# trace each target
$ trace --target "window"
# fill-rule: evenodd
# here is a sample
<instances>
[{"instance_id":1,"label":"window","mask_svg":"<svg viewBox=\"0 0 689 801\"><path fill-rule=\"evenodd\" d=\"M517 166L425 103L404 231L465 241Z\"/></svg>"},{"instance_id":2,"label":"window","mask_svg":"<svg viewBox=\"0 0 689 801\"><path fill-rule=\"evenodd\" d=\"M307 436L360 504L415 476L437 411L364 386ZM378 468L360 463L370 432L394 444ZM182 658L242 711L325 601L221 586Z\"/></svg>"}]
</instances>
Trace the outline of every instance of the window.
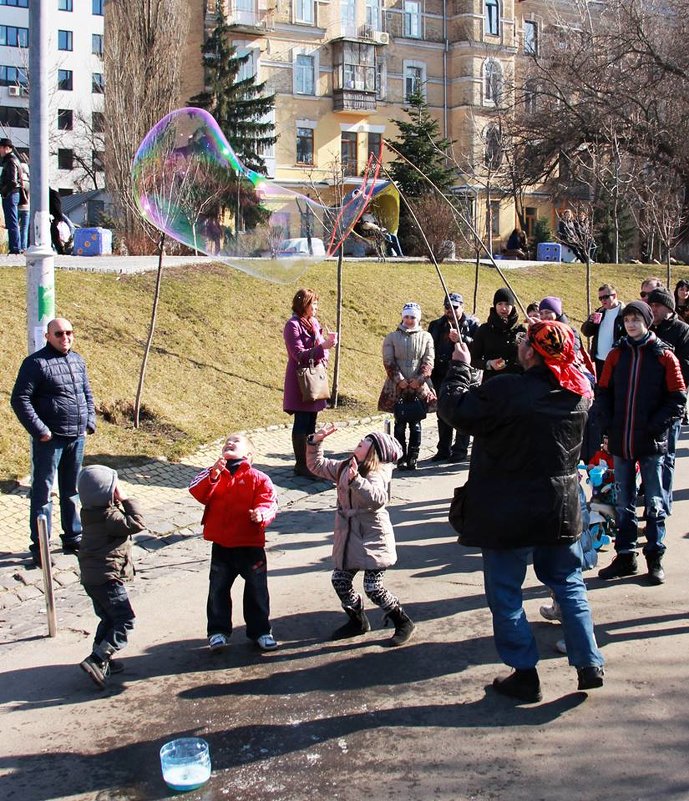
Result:
<instances>
[{"instance_id":1,"label":"window","mask_svg":"<svg viewBox=\"0 0 689 801\"><path fill-rule=\"evenodd\" d=\"M315 81L314 56L302 54L298 54L296 58L295 71L295 92L298 94L315 95Z\"/></svg>"},{"instance_id":2,"label":"window","mask_svg":"<svg viewBox=\"0 0 689 801\"><path fill-rule=\"evenodd\" d=\"M92 114L92 133L103 133L105 130L105 123L104 116L103 112L94 111Z\"/></svg>"},{"instance_id":3,"label":"window","mask_svg":"<svg viewBox=\"0 0 689 801\"><path fill-rule=\"evenodd\" d=\"M72 31L66 30L58 30L58 50L63 51L73 51L73 36Z\"/></svg>"},{"instance_id":4,"label":"window","mask_svg":"<svg viewBox=\"0 0 689 801\"><path fill-rule=\"evenodd\" d=\"M366 17L365 21L367 26L374 31L382 31L381 0L366 0L366 9L365 11Z\"/></svg>"},{"instance_id":5,"label":"window","mask_svg":"<svg viewBox=\"0 0 689 801\"><path fill-rule=\"evenodd\" d=\"M498 170L501 164L503 155L501 141L501 135L498 127L494 125L490 125L485 131L484 136L485 145L484 158L484 163L487 168L491 170Z\"/></svg>"},{"instance_id":6,"label":"window","mask_svg":"<svg viewBox=\"0 0 689 801\"><path fill-rule=\"evenodd\" d=\"M296 154L296 162L299 164L307 164L312 165L314 162L314 132L312 128L297 127Z\"/></svg>"},{"instance_id":7,"label":"window","mask_svg":"<svg viewBox=\"0 0 689 801\"><path fill-rule=\"evenodd\" d=\"M340 0L340 9L341 33L346 36L356 36L357 31L356 24L356 0Z\"/></svg>"},{"instance_id":8,"label":"window","mask_svg":"<svg viewBox=\"0 0 689 801\"><path fill-rule=\"evenodd\" d=\"M0 86L14 86L18 85L24 87L28 87L28 77L26 72L24 69L13 66L6 65L4 66L0 66Z\"/></svg>"},{"instance_id":9,"label":"window","mask_svg":"<svg viewBox=\"0 0 689 801\"><path fill-rule=\"evenodd\" d=\"M255 49L241 48L237 48L235 56L242 60L240 67L235 80L236 83L253 78L257 73L256 58L257 51Z\"/></svg>"},{"instance_id":10,"label":"window","mask_svg":"<svg viewBox=\"0 0 689 801\"><path fill-rule=\"evenodd\" d=\"M376 77L375 79L376 99L380 100L385 99L387 92L387 67L384 58L378 56L376 60Z\"/></svg>"},{"instance_id":11,"label":"window","mask_svg":"<svg viewBox=\"0 0 689 801\"><path fill-rule=\"evenodd\" d=\"M92 151L92 168L94 172L104 172L104 151Z\"/></svg>"},{"instance_id":12,"label":"window","mask_svg":"<svg viewBox=\"0 0 689 801\"><path fill-rule=\"evenodd\" d=\"M92 73L92 93L102 94L104 91L104 81L103 74L99 73Z\"/></svg>"},{"instance_id":13,"label":"window","mask_svg":"<svg viewBox=\"0 0 689 801\"><path fill-rule=\"evenodd\" d=\"M499 0L485 0L485 33L490 35L497 36L499 33Z\"/></svg>"},{"instance_id":14,"label":"window","mask_svg":"<svg viewBox=\"0 0 689 801\"><path fill-rule=\"evenodd\" d=\"M0 6L16 7L21 8L28 8L28 0L0 0Z\"/></svg>"},{"instance_id":15,"label":"window","mask_svg":"<svg viewBox=\"0 0 689 801\"><path fill-rule=\"evenodd\" d=\"M534 55L536 55L538 51L538 32L537 23L532 21L524 21L523 38L523 43L524 53Z\"/></svg>"},{"instance_id":16,"label":"window","mask_svg":"<svg viewBox=\"0 0 689 801\"><path fill-rule=\"evenodd\" d=\"M73 12L73 0L58 0L58 10L62 11Z\"/></svg>"},{"instance_id":17,"label":"window","mask_svg":"<svg viewBox=\"0 0 689 801\"><path fill-rule=\"evenodd\" d=\"M296 0L295 5L296 10L295 13L295 21L297 22L309 24L313 25L315 21L314 8L314 0Z\"/></svg>"},{"instance_id":18,"label":"window","mask_svg":"<svg viewBox=\"0 0 689 801\"><path fill-rule=\"evenodd\" d=\"M234 9L233 20L237 23L255 26L258 20L255 10L254 0L236 0Z\"/></svg>"},{"instance_id":19,"label":"window","mask_svg":"<svg viewBox=\"0 0 689 801\"><path fill-rule=\"evenodd\" d=\"M341 160L344 176L353 176L357 174L357 132L341 132Z\"/></svg>"},{"instance_id":20,"label":"window","mask_svg":"<svg viewBox=\"0 0 689 801\"><path fill-rule=\"evenodd\" d=\"M0 45L15 47L28 47L29 43L29 32L28 28L12 26L3 26L0 26Z\"/></svg>"},{"instance_id":21,"label":"window","mask_svg":"<svg viewBox=\"0 0 689 801\"><path fill-rule=\"evenodd\" d=\"M92 0L92 15L103 16L104 14L104 0Z\"/></svg>"},{"instance_id":22,"label":"window","mask_svg":"<svg viewBox=\"0 0 689 801\"><path fill-rule=\"evenodd\" d=\"M502 91L502 69L499 63L492 59L488 59L484 65L484 101L488 103L492 103L496 105L500 102Z\"/></svg>"},{"instance_id":23,"label":"window","mask_svg":"<svg viewBox=\"0 0 689 801\"><path fill-rule=\"evenodd\" d=\"M410 38L421 38L421 6L419 0L405 0L404 5L404 36Z\"/></svg>"},{"instance_id":24,"label":"window","mask_svg":"<svg viewBox=\"0 0 689 801\"><path fill-rule=\"evenodd\" d=\"M537 207L525 207L524 215L525 219L527 237L530 238L534 235L535 226L537 219Z\"/></svg>"},{"instance_id":25,"label":"window","mask_svg":"<svg viewBox=\"0 0 689 801\"><path fill-rule=\"evenodd\" d=\"M73 74L72 70L58 69L58 90L72 91L73 87Z\"/></svg>"},{"instance_id":26,"label":"window","mask_svg":"<svg viewBox=\"0 0 689 801\"><path fill-rule=\"evenodd\" d=\"M59 130L73 130L73 111L70 109L58 109L57 118L57 126Z\"/></svg>"},{"instance_id":27,"label":"window","mask_svg":"<svg viewBox=\"0 0 689 801\"><path fill-rule=\"evenodd\" d=\"M489 213L490 231L493 236L500 236L500 200L492 200L490 203Z\"/></svg>"},{"instance_id":28,"label":"window","mask_svg":"<svg viewBox=\"0 0 689 801\"><path fill-rule=\"evenodd\" d=\"M103 35L99 34L92 34L92 54L102 57L103 53Z\"/></svg>"},{"instance_id":29,"label":"window","mask_svg":"<svg viewBox=\"0 0 689 801\"><path fill-rule=\"evenodd\" d=\"M62 149L58 149L58 169L67 170L73 170L74 155L72 149L64 149L60 148Z\"/></svg>"},{"instance_id":30,"label":"window","mask_svg":"<svg viewBox=\"0 0 689 801\"><path fill-rule=\"evenodd\" d=\"M405 64L404 69L404 84L405 100L407 100L414 94L418 92L424 93L425 73L425 69L422 65L414 64Z\"/></svg>"},{"instance_id":31,"label":"window","mask_svg":"<svg viewBox=\"0 0 689 801\"><path fill-rule=\"evenodd\" d=\"M379 158L382 139L382 134L375 132L368 132L367 153L367 157L372 155L376 158Z\"/></svg>"},{"instance_id":32,"label":"window","mask_svg":"<svg viewBox=\"0 0 689 801\"><path fill-rule=\"evenodd\" d=\"M4 107L0 106L0 125L12 128L29 128L29 118L28 109L17 107Z\"/></svg>"},{"instance_id":33,"label":"window","mask_svg":"<svg viewBox=\"0 0 689 801\"><path fill-rule=\"evenodd\" d=\"M333 49L333 89L375 93L375 47L371 44L360 42L344 41L336 44Z\"/></svg>"},{"instance_id":34,"label":"window","mask_svg":"<svg viewBox=\"0 0 689 801\"><path fill-rule=\"evenodd\" d=\"M524 103L524 109L527 114L531 114L535 112L537 107L537 101L538 83L533 79L529 79L524 85L523 95Z\"/></svg>"}]
</instances>

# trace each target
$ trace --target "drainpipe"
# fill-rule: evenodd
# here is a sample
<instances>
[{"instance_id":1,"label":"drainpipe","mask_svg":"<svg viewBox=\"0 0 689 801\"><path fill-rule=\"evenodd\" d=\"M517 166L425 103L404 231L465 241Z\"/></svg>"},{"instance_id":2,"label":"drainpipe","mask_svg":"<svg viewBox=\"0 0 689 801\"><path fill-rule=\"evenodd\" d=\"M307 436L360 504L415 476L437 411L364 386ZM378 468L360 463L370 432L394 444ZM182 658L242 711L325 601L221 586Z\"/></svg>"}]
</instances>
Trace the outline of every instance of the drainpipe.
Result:
<instances>
[{"instance_id":1,"label":"drainpipe","mask_svg":"<svg viewBox=\"0 0 689 801\"><path fill-rule=\"evenodd\" d=\"M443 55L443 115L444 137L448 138L448 57L448 52L449 48L448 37L447 10L447 0L443 0L443 38L444 42Z\"/></svg>"}]
</instances>

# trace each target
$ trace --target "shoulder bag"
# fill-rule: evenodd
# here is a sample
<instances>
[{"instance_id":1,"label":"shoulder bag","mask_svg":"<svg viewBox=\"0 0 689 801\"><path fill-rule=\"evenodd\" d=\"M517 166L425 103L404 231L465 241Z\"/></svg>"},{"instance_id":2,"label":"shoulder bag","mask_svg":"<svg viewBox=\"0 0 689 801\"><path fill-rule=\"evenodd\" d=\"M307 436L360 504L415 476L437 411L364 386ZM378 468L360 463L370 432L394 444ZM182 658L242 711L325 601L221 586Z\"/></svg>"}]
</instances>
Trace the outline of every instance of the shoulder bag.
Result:
<instances>
[{"instance_id":1,"label":"shoulder bag","mask_svg":"<svg viewBox=\"0 0 689 801\"><path fill-rule=\"evenodd\" d=\"M327 370L324 362L316 363L311 359L306 367L297 367L297 378L303 402L312 402L331 398L328 383Z\"/></svg>"}]
</instances>

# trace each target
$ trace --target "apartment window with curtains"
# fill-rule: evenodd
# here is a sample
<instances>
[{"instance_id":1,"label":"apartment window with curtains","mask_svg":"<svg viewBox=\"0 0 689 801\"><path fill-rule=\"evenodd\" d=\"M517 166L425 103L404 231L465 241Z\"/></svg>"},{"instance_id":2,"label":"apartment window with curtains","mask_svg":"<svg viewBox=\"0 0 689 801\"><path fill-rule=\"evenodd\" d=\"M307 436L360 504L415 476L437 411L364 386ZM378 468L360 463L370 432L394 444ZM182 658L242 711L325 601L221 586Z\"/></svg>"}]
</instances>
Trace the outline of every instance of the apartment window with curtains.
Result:
<instances>
[{"instance_id":1,"label":"apartment window with curtains","mask_svg":"<svg viewBox=\"0 0 689 801\"><path fill-rule=\"evenodd\" d=\"M341 132L341 162L344 175L349 176L355 176L357 173L357 132Z\"/></svg>"},{"instance_id":2,"label":"apartment window with curtains","mask_svg":"<svg viewBox=\"0 0 689 801\"><path fill-rule=\"evenodd\" d=\"M295 0L295 21L308 24L314 24L315 20L314 7L314 0Z\"/></svg>"},{"instance_id":3,"label":"apartment window with curtains","mask_svg":"<svg viewBox=\"0 0 689 801\"><path fill-rule=\"evenodd\" d=\"M408 38L421 38L421 4L416 0L405 0L404 5L404 36Z\"/></svg>"},{"instance_id":4,"label":"apartment window with curtains","mask_svg":"<svg viewBox=\"0 0 689 801\"><path fill-rule=\"evenodd\" d=\"M300 164L314 165L314 130L311 128L297 127L296 154L296 162Z\"/></svg>"}]
</instances>

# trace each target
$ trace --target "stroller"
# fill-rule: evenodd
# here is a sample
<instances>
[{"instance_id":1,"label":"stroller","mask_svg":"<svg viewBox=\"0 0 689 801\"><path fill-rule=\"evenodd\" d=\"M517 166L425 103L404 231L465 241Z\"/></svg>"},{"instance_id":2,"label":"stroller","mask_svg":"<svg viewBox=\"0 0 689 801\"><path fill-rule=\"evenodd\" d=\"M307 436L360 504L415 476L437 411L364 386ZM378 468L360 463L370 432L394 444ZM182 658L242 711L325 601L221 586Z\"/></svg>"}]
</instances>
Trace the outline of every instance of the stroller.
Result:
<instances>
[{"instance_id":1,"label":"stroller","mask_svg":"<svg viewBox=\"0 0 689 801\"><path fill-rule=\"evenodd\" d=\"M594 547L597 551L612 543L616 535L615 504L616 497L614 479L614 472L604 462L588 470L588 482L592 488L592 496L587 505L589 512L589 533Z\"/></svg>"}]
</instances>

